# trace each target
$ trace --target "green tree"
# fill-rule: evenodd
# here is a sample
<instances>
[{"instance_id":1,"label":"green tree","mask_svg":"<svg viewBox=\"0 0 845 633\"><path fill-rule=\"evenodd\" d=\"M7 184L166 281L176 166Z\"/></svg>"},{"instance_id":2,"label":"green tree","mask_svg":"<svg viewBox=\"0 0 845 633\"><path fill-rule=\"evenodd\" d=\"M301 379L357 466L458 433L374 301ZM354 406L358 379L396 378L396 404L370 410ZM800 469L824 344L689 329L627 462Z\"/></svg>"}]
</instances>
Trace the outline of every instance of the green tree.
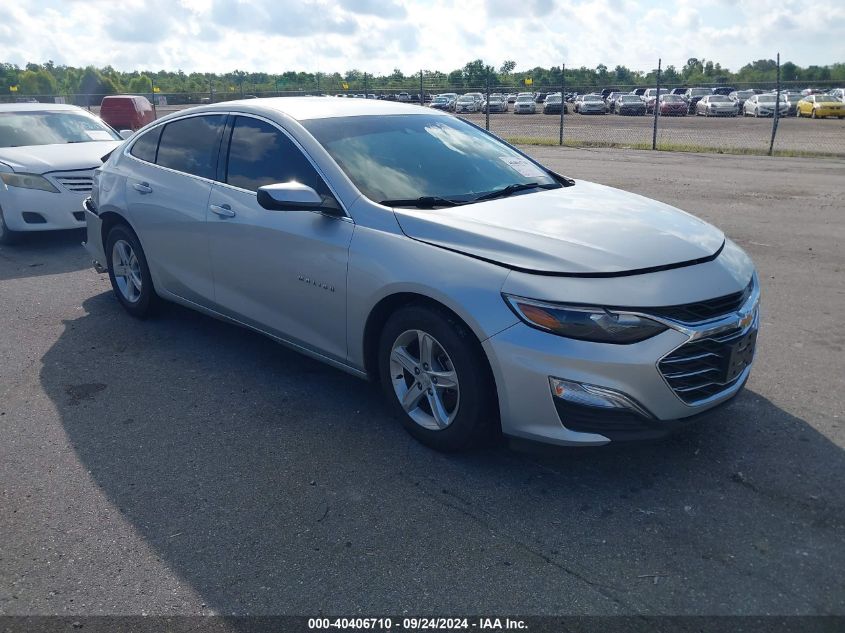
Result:
<instances>
[{"instance_id":1,"label":"green tree","mask_svg":"<svg viewBox=\"0 0 845 633\"><path fill-rule=\"evenodd\" d=\"M57 92L57 83L53 76L45 69L41 68L37 70L25 70L19 77L19 91L24 94L33 95L55 95Z\"/></svg>"},{"instance_id":2,"label":"green tree","mask_svg":"<svg viewBox=\"0 0 845 633\"><path fill-rule=\"evenodd\" d=\"M128 82L127 87L129 92L143 94L151 93L153 88L151 79L146 74L142 74L136 77L132 77Z\"/></svg>"},{"instance_id":3,"label":"green tree","mask_svg":"<svg viewBox=\"0 0 845 633\"><path fill-rule=\"evenodd\" d=\"M79 94L103 96L109 94L114 94L118 92L118 88L111 79L100 74L100 72L92 66L85 68L79 80L77 91Z\"/></svg>"}]
</instances>

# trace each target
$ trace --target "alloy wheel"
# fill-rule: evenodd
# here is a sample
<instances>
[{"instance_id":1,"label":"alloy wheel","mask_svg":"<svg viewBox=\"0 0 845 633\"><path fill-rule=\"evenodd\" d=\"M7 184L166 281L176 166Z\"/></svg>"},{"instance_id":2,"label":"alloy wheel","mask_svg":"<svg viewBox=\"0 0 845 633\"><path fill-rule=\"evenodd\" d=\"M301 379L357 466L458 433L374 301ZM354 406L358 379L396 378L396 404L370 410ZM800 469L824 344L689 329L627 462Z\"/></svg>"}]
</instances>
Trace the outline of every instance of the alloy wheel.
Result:
<instances>
[{"instance_id":1,"label":"alloy wheel","mask_svg":"<svg viewBox=\"0 0 845 633\"><path fill-rule=\"evenodd\" d=\"M131 244L125 240L119 239L114 244L112 251L112 268L116 284L124 299L130 303L135 303L140 299L143 285L140 264Z\"/></svg>"},{"instance_id":2,"label":"alloy wheel","mask_svg":"<svg viewBox=\"0 0 845 633\"><path fill-rule=\"evenodd\" d=\"M458 412L460 401L460 389L457 374L449 354L433 336L421 330L407 330L398 336L392 346L390 356L390 376L394 392L401 406L415 423L428 430L442 430L451 425Z\"/></svg>"}]
</instances>

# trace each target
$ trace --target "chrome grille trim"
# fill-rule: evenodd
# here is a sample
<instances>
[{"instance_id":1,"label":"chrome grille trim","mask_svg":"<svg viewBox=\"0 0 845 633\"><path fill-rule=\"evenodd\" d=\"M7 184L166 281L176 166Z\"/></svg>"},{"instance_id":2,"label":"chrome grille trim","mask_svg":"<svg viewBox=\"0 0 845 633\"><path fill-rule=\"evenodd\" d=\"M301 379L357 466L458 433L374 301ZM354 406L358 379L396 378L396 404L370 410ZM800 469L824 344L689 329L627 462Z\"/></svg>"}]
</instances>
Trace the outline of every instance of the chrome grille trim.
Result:
<instances>
[{"instance_id":1,"label":"chrome grille trim","mask_svg":"<svg viewBox=\"0 0 845 633\"><path fill-rule=\"evenodd\" d=\"M74 193L87 194L93 190L93 170L84 170L80 171L55 173L47 175L63 190Z\"/></svg>"},{"instance_id":2,"label":"chrome grille trim","mask_svg":"<svg viewBox=\"0 0 845 633\"><path fill-rule=\"evenodd\" d=\"M711 374L727 371L725 364L730 362L733 351L731 344L759 329L759 285L755 274L751 292L739 310L716 320L700 324L683 324L660 320L688 336L688 340L663 356L657 363L656 367L668 388L687 406L700 407L727 398L738 391L749 375L754 354L739 374L727 381L713 380ZM689 349L690 355L685 355L685 348ZM699 398L694 397L696 393L701 394Z\"/></svg>"}]
</instances>

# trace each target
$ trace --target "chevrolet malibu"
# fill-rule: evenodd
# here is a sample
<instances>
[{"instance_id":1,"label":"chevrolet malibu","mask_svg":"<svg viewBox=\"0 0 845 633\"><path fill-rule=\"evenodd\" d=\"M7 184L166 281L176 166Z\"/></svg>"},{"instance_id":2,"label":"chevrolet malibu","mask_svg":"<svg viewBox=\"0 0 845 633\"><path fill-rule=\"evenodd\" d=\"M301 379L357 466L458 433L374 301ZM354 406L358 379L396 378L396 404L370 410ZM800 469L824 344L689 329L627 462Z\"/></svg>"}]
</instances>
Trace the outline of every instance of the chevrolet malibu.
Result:
<instances>
[{"instance_id":1,"label":"chevrolet malibu","mask_svg":"<svg viewBox=\"0 0 845 633\"><path fill-rule=\"evenodd\" d=\"M101 164L100 157L117 147L122 140L113 129L83 109L71 105L15 103L0 105L0 244L10 244L25 232L80 228L86 225L80 204L92 190L93 170Z\"/></svg>"},{"instance_id":2,"label":"chevrolet malibu","mask_svg":"<svg viewBox=\"0 0 845 633\"><path fill-rule=\"evenodd\" d=\"M145 317L160 300L173 301L258 332L356 376L380 381L390 407L412 436L438 450L459 450L499 433L562 445L599 445L618 440L662 436L731 399L743 388L751 370L758 325L759 289L753 265L745 253L716 228L680 210L634 194L562 176L471 123L427 108L383 101L287 98L221 103L181 111L147 126L111 154L96 176L95 190L86 202L87 247L99 272L108 272L117 299L132 316Z\"/></svg>"}]
</instances>

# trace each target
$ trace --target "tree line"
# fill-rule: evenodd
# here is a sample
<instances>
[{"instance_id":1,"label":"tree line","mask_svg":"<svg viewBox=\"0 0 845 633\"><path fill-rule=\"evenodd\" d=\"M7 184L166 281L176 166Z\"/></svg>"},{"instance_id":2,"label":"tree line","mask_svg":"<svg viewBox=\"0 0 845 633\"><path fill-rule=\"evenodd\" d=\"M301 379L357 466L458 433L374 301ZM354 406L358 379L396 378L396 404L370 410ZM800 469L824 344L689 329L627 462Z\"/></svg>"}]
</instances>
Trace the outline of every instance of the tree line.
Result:
<instances>
[{"instance_id":1,"label":"tree line","mask_svg":"<svg viewBox=\"0 0 845 633\"><path fill-rule=\"evenodd\" d=\"M100 95L120 93L160 93L252 94L300 91L312 93L344 92L378 92L404 90L419 92L421 79L424 91L458 90L484 87L489 80L490 86L516 86L529 84L535 87L559 87L563 79L561 66L539 67L518 71L516 62L507 59L497 69L478 59L450 72L425 70L409 75L397 68L390 74L371 74L355 69L342 73L317 73L288 71L277 74L236 70L225 73L186 73L182 71L150 70L123 72L108 66L102 68L65 66L49 61L42 64L28 63L22 68L12 63L0 63L0 97L11 95ZM774 83L778 64L770 59L753 61L734 73L711 60L691 58L680 68L670 65L662 69L661 83L665 85L734 85L738 87ZM576 90L614 86L650 86L656 82L657 69L637 72L619 64L613 70L602 64L594 67L566 68L566 84ZM781 77L783 82L827 85L845 83L845 62L831 65L800 67L790 61L781 64Z\"/></svg>"}]
</instances>

